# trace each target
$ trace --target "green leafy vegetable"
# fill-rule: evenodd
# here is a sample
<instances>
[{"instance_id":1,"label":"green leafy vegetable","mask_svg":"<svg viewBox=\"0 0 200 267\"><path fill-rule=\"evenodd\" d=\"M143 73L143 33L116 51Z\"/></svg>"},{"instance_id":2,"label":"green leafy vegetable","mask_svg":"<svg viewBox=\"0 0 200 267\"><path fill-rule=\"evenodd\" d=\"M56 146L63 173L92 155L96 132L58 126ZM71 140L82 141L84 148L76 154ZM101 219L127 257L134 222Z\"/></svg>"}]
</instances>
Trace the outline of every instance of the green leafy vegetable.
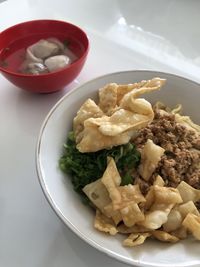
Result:
<instances>
[{"instance_id":1,"label":"green leafy vegetable","mask_svg":"<svg viewBox=\"0 0 200 267\"><path fill-rule=\"evenodd\" d=\"M122 178L122 182L121 185L126 185L134 182L134 178L132 174L135 168L139 165L140 159L140 153L136 149L135 145L131 143L114 147L109 150L104 149L96 152L86 153L82 153L78 151L76 147L75 138L73 132L70 132L68 135L67 141L64 145L64 152L62 157L60 158L59 163L60 169L65 173L70 174L71 180L74 187L74 190L81 194L82 194L82 188L86 185L102 177L107 165L107 156L113 157L116 163L119 172Z\"/></svg>"},{"instance_id":2,"label":"green leafy vegetable","mask_svg":"<svg viewBox=\"0 0 200 267\"><path fill-rule=\"evenodd\" d=\"M123 176L121 183L122 186L130 184L133 182L133 176L132 178L131 174L127 173Z\"/></svg>"}]
</instances>

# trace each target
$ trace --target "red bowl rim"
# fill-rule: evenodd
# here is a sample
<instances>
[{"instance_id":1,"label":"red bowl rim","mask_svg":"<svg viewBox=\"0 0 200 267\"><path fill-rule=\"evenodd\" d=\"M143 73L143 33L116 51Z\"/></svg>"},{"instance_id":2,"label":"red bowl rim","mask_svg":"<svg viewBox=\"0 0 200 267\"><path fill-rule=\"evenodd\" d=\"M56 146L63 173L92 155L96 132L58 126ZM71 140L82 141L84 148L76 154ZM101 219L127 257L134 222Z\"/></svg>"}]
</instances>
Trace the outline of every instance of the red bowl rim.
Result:
<instances>
[{"instance_id":1,"label":"red bowl rim","mask_svg":"<svg viewBox=\"0 0 200 267\"><path fill-rule=\"evenodd\" d=\"M32 22L52 22L61 23L59 22L66 24L75 28L81 32L82 32L85 37L87 44L86 48L82 56L80 57L75 61L71 64L59 70L48 73L41 74L37 75L29 74L25 74L11 71L4 68L0 66L0 71L4 72L5 73L10 74L14 76L23 77L47 77L50 75L63 72L64 71L67 69L71 68L71 67L76 65L83 59L87 56L89 49L89 39L85 31L78 26L72 23L66 21L60 20L44 19L41 19L37 20L31 20L22 22L11 26L12 27L7 28L1 32L0 33L0 37L2 33L4 33L9 30L16 27L16 26L20 26L24 24L28 24Z\"/></svg>"}]
</instances>

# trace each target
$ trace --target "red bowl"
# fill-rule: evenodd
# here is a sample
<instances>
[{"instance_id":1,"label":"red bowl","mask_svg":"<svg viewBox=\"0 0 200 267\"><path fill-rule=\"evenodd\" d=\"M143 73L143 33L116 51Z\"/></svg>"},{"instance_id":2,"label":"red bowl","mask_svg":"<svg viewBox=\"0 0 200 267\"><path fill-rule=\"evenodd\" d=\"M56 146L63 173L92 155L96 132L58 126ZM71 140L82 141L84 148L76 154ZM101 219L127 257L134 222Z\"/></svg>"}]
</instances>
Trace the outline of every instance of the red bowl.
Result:
<instances>
[{"instance_id":1,"label":"red bowl","mask_svg":"<svg viewBox=\"0 0 200 267\"><path fill-rule=\"evenodd\" d=\"M62 21L52 20L34 20L32 21L24 22L13 26L0 33L0 70L4 77L18 87L28 91L42 93L48 93L57 91L62 89L76 78L80 72L86 60L89 48L89 42L86 33L78 27L70 23ZM51 38L49 37L54 37L63 42L67 41L71 50L77 55L77 60L63 69L50 73L42 74L38 75L24 74L16 71L17 67L23 59L17 58L13 55L17 55L19 51L42 39ZM10 57L13 60L8 63Z\"/></svg>"}]
</instances>

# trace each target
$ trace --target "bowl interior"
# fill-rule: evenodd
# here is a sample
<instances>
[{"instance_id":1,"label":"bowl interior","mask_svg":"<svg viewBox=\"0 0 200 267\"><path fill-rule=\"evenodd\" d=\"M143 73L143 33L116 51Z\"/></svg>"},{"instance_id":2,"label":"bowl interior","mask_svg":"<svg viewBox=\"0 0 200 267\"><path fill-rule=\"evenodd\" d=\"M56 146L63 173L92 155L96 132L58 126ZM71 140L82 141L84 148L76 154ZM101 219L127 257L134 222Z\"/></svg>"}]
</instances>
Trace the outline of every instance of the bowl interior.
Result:
<instances>
[{"instance_id":1,"label":"bowl interior","mask_svg":"<svg viewBox=\"0 0 200 267\"><path fill-rule=\"evenodd\" d=\"M19 67L22 63L24 61L26 48L41 39L45 39L53 37L59 40L66 46L77 56L77 60L84 55L88 48L88 42L86 34L82 30L76 26L66 22L61 21L43 20L37 20L35 21L31 21L18 24L7 29L0 34L0 68L8 71L15 72L19 69Z\"/></svg>"},{"instance_id":2,"label":"bowl interior","mask_svg":"<svg viewBox=\"0 0 200 267\"><path fill-rule=\"evenodd\" d=\"M96 79L81 86L68 94L55 105L48 115L41 129L37 149L37 169L42 189L50 204L58 215L77 235L90 244L101 251L121 261L137 266L200 266L199 254L200 244L190 239L174 244L167 244L152 240L148 240L141 246L129 249L122 246L123 237L119 235L113 237L102 234L96 231L93 227L94 214L93 211L82 203L79 197L73 190L69 178L62 174L58 167L58 161L62 153L62 148L68 132L72 129L72 120L83 101L90 97L94 99L97 97L97 90L101 87L110 82L123 83L131 83L145 79L150 79L154 77L167 78L167 83L159 92L155 92L144 96L153 103L159 100L171 106L181 103L184 109L184 113L190 116L196 123L200 123L200 119L198 115L197 109L200 97L200 87L198 84L177 76L157 72L141 71L129 71L107 75Z\"/></svg>"}]
</instances>

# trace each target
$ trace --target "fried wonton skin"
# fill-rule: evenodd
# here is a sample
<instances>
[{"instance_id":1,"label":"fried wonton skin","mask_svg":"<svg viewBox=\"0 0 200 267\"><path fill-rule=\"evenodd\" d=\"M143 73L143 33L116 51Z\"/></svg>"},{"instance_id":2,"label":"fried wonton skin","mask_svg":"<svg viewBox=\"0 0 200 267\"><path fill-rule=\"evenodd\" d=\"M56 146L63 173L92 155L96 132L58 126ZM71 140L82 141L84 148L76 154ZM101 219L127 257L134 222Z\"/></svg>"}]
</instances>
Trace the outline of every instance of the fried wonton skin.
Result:
<instances>
[{"instance_id":1,"label":"fried wonton skin","mask_svg":"<svg viewBox=\"0 0 200 267\"><path fill-rule=\"evenodd\" d=\"M163 225L163 229L168 232L174 231L178 229L182 226L182 223L186 216L190 213L198 216L200 215L198 210L195 205L192 201L189 201L180 205L176 205L169 213L167 222Z\"/></svg>"},{"instance_id":2,"label":"fried wonton skin","mask_svg":"<svg viewBox=\"0 0 200 267\"><path fill-rule=\"evenodd\" d=\"M107 115L111 115L116 108L117 106L117 97L118 85L115 83L109 83L111 84L108 84L104 87L99 89L99 106L102 111Z\"/></svg>"},{"instance_id":3,"label":"fried wonton skin","mask_svg":"<svg viewBox=\"0 0 200 267\"><path fill-rule=\"evenodd\" d=\"M168 216L167 222L163 224L163 228L165 232L169 232L174 231L181 227L183 219L182 220L182 216L180 212L177 208L173 208L170 212Z\"/></svg>"},{"instance_id":4,"label":"fried wonton skin","mask_svg":"<svg viewBox=\"0 0 200 267\"><path fill-rule=\"evenodd\" d=\"M144 202L145 199L140 190L138 185L134 185L120 186L121 178L117 169L114 159L108 159L108 164L106 169L101 180L108 192L111 200L112 204L105 207L104 209L104 213L110 211L111 216L115 222L119 222L119 220L123 220L125 225L131 227L137 222L144 220L144 215L140 208L139 209L138 203Z\"/></svg>"},{"instance_id":5,"label":"fried wonton skin","mask_svg":"<svg viewBox=\"0 0 200 267\"><path fill-rule=\"evenodd\" d=\"M168 217L168 213L169 215L171 209L171 205L169 205L164 208L152 211L150 211L145 214L145 218L144 221L140 222L140 226L141 225L145 227L150 230L152 230L159 229L163 224L167 222Z\"/></svg>"},{"instance_id":6,"label":"fried wonton skin","mask_svg":"<svg viewBox=\"0 0 200 267\"><path fill-rule=\"evenodd\" d=\"M124 234L139 233L149 232L149 229L146 228L142 226L138 225L134 225L130 227L129 227L124 224L119 224L121 225L117 226L117 229L119 233Z\"/></svg>"},{"instance_id":7,"label":"fried wonton skin","mask_svg":"<svg viewBox=\"0 0 200 267\"><path fill-rule=\"evenodd\" d=\"M137 222L144 220L144 215L140 208L139 208L138 204L146 201L140 190L138 185L134 185L120 186L121 182L121 178L117 169L115 162L113 158L108 158L107 167L101 179L89 184L83 188L83 191L97 208L108 218L112 219L116 225L120 222L123 221L126 226L133 226Z\"/></svg>"},{"instance_id":8,"label":"fried wonton skin","mask_svg":"<svg viewBox=\"0 0 200 267\"><path fill-rule=\"evenodd\" d=\"M129 247L133 247L143 244L148 237L151 236L151 233L133 233L129 235L128 238L123 241L123 245Z\"/></svg>"},{"instance_id":9,"label":"fried wonton skin","mask_svg":"<svg viewBox=\"0 0 200 267\"><path fill-rule=\"evenodd\" d=\"M157 77L150 80L144 80L140 82L132 84L124 85L119 85L118 88L118 103L121 104L121 100L125 97L124 96L131 92L134 92L134 97L138 97L137 98L145 93L151 92L157 90L158 90L165 84L166 80L167 79L162 79Z\"/></svg>"},{"instance_id":10,"label":"fried wonton skin","mask_svg":"<svg viewBox=\"0 0 200 267\"><path fill-rule=\"evenodd\" d=\"M108 218L112 218L115 224L116 225L117 225L122 221L122 217L120 212L119 210L115 210L113 209L113 205L111 201L109 204L105 206L103 210L103 214L105 214Z\"/></svg>"},{"instance_id":11,"label":"fried wonton skin","mask_svg":"<svg viewBox=\"0 0 200 267\"><path fill-rule=\"evenodd\" d=\"M99 179L87 185L83 188L83 191L94 205L100 210L103 212L104 211L104 207L110 203L110 200L108 192L106 188L101 181L101 179Z\"/></svg>"},{"instance_id":12,"label":"fried wonton skin","mask_svg":"<svg viewBox=\"0 0 200 267\"><path fill-rule=\"evenodd\" d=\"M146 200L144 196L143 195L140 190L139 185L135 185L129 184L130 185L120 186L118 189L121 195L121 202L117 207L117 209L121 209L126 207L129 204L133 202L137 204L144 202L146 202Z\"/></svg>"},{"instance_id":13,"label":"fried wonton skin","mask_svg":"<svg viewBox=\"0 0 200 267\"><path fill-rule=\"evenodd\" d=\"M146 202L145 200L143 207L145 211L149 210L151 206L152 206L155 201L154 186L158 186L163 187L164 185L164 181L160 175L157 175L153 184L153 186L151 186L148 192L145 197Z\"/></svg>"},{"instance_id":14,"label":"fried wonton skin","mask_svg":"<svg viewBox=\"0 0 200 267\"><path fill-rule=\"evenodd\" d=\"M102 232L109 233L110 235L114 235L118 232L116 227L113 221L109 218L104 215L103 215L97 208L96 213L94 224L94 227L98 230Z\"/></svg>"},{"instance_id":15,"label":"fried wonton skin","mask_svg":"<svg viewBox=\"0 0 200 267\"><path fill-rule=\"evenodd\" d=\"M77 113L77 116L74 118L73 123L73 128L76 139L76 142L79 143L82 138L82 135L84 127L84 121L88 119L89 118L96 118L101 117L103 116L103 112L99 107L92 99L87 99L89 100L86 100Z\"/></svg>"},{"instance_id":16,"label":"fried wonton skin","mask_svg":"<svg viewBox=\"0 0 200 267\"><path fill-rule=\"evenodd\" d=\"M182 225L182 226L174 231L171 232L171 234L175 236L179 239L182 240L182 239L186 239L188 235L188 232L186 228Z\"/></svg>"},{"instance_id":17,"label":"fried wonton skin","mask_svg":"<svg viewBox=\"0 0 200 267\"><path fill-rule=\"evenodd\" d=\"M144 220L144 216L143 212L139 208L138 204L146 201L140 190L138 185L134 185L120 186L121 182L121 178L116 166L115 162L113 158L108 158L107 167L101 179L98 180L87 185L83 188L83 191L88 197L95 206L105 215L113 220L116 225L120 222L123 221L125 225L130 226L134 225L138 221Z\"/></svg>"},{"instance_id":18,"label":"fried wonton skin","mask_svg":"<svg viewBox=\"0 0 200 267\"><path fill-rule=\"evenodd\" d=\"M188 213L191 213L195 215L200 216L200 214L198 210L193 201L189 201L185 203L184 203L179 206L178 205L178 209L184 219L186 217Z\"/></svg>"},{"instance_id":19,"label":"fried wonton skin","mask_svg":"<svg viewBox=\"0 0 200 267\"><path fill-rule=\"evenodd\" d=\"M115 146L128 143L134 133L134 129L127 132L125 132L119 135L113 136L106 136L102 134L99 130L99 126L94 124L93 123L92 121L88 120L84 123L85 128L84 129L84 133L82 132L81 131L80 135L84 134L84 140L82 137L81 141L77 144L77 148L80 152L84 153L89 152L95 152L102 149L106 148L108 149L113 147L113 143Z\"/></svg>"},{"instance_id":20,"label":"fried wonton skin","mask_svg":"<svg viewBox=\"0 0 200 267\"><path fill-rule=\"evenodd\" d=\"M112 202L114 210L115 209L115 205L116 207L120 202L121 204L121 195L118 189L118 186L119 188L121 182L121 178L117 169L115 162L113 158L109 158L107 167L104 173L102 179L101 177L101 182L103 183L107 190L110 198Z\"/></svg>"},{"instance_id":21,"label":"fried wonton skin","mask_svg":"<svg viewBox=\"0 0 200 267\"><path fill-rule=\"evenodd\" d=\"M153 230L152 234L155 238L161 241L165 242L169 242L174 243L179 241L179 238L178 238L174 235L168 233L164 231L158 230L154 231Z\"/></svg>"},{"instance_id":22,"label":"fried wonton skin","mask_svg":"<svg viewBox=\"0 0 200 267\"><path fill-rule=\"evenodd\" d=\"M154 144L152 140L148 139L141 153L141 163L139 167L139 172L141 176L142 176L144 180L148 181L152 174L155 170L157 167L162 155L163 155L165 150L161 147L155 144Z\"/></svg>"},{"instance_id":23,"label":"fried wonton skin","mask_svg":"<svg viewBox=\"0 0 200 267\"><path fill-rule=\"evenodd\" d=\"M99 106L106 115L110 115L115 111L116 107L120 105L122 98L127 94L134 91L136 94L137 92L137 97L141 95L145 92L145 93L150 92L156 90L164 85L166 81L165 79L155 78L151 79L153 80L147 80L149 81L144 80L140 82L131 84L121 84L111 83L106 85L102 88L99 89Z\"/></svg>"},{"instance_id":24,"label":"fried wonton skin","mask_svg":"<svg viewBox=\"0 0 200 267\"><path fill-rule=\"evenodd\" d=\"M118 135L130 130L135 129L133 130L138 129L137 130L145 126L146 126L149 121L149 118L142 114L137 114L125 109L118 109L117 111L113 113L113 115L109 117L105 116L103 116L100 118L94 119L90 119L90 123L94 125L94 126L98 126L98 129L103 135L108 136L118 136Z\"/></svg>"},{"instance_id":25,"label":"fried wonton skin","mask_svg":"<svg viewBox=\"0 0 200 267\"><path fill-rule=\"evenodd\" d=\"M165 187L156 185L154 186L154 190L155 200L156 204L174 204L179 204L183 202L183 201L179 192L176 188L169 187Z\"/></svg>"},{"instance_id":26,"label":"fried wonton skin","mask_svg":"<svg viewBox=\"0 0 200 267\"><path fill-rule=\"evenodd\" d=\"M83 190L97 208L94 223L94 227L100 231L112 235L119 233L129 235L123 242L123 246L133 247L143 244L148 237L152 237L161 241L174 243L186 238L190 232L198 240L200 240L200 214L194 202L198 199L199 190L194 189L184 183L180 183L177 188L168 187L164 186L164 182L161 176L157 176L146 197L140 191L139 185L133 185L121 186L121 178L113 158L109 157L107 161L107 167L101 179L85 186ZM189 194L186 198L190 201L185 202L187 192L186 188L189 188Z\"/></svg>"},{"instance_id":27,"label":"fried wonton skin","mask_svg":"<svg viewBox=\"0 0 200 267\"><path fill-rule=\"evenodd\" d=\"M163 179L160 175L157 175L153 184L155 186L156 185L160 186L164 186L165 184L164 180Z\"/></svg>"},{"instance_id":28,"label":"fried wonton skin","mask_svg":"<svg viewBox=\"0 0 200 267\"><path fill-rule=\"evenodd\" d=\"M194 215L196 214L188 213L183 222L183 226L191 232L194 237L198 240L200 240L200 216Z\"/></svg>"},{"instance_id":29,"label":"fried wonton skin","mask_svg":"<svg viewBox=\"0 0 200 267\"><path fill-rule=\"evenodd\" d=\"M126 226L130 227L141 221L143 221L145 218L144 214L136 203L132 202L133 203L130 203L125 207L121 209L120 210L120 211L122 218L123 221Z\"/></svg>"},{"instance_id":30,"label":"fried wonton skin","mask_svg":"<svg viewBox=\"0 0 200 267\"><path fill-rule=\"evenodd\" d=\"M178 191L179 191L184 203L189 201L193 201L194 203L200 200L200 190L194 188L185 182L183 180L177 187Z\"/></svg>"},{"instance_id":31,"label":"fried wonton skin","mask_svg":"<svg viewBox=\"0 0 200 267\"><path fill-rule=\"evenodd\" d=\"M164 224L168 221L168 217L173 207L178 204L182 203L182 199L178 190L174 188L155 185L153 187L152 185L153 195L153 202L150 198L152 204L149 208L149 210L145 213L145 217L144 221L140 222L140 224L148 229L154 230L158 229Z\"/></svg>"},{"instance_id":32,"label":"fried wonton skin","mask_svg":"<svg viewBox=\"0 0 200 267\"><path fill-rule=\"evenodd\" d=\"M124 94L126 86L114 84L110 84L99 90L99 105L96 105L89 100L85 102L78 112L76 117L74 119L74 129L76 140L78 150L83 153L88 152L94 152L103 149L108 149L114 146L125 144L129 142L131 138L135 135L137 131L144 127L154 119L154 113L151 104L143 98L139 98L142 94L157 90L164 84L165 80L158 78L156 78L151 80L131 85L127 85L127 92ZM123 94L119 89L123 90Z\"/></svg>"},{"instance_id":33,"label":"fried wonton skin","mask_svg":"<svg viewBox=\"0 0 200 267\"><path fill-rule=\"evenodd\" d=\"M96 118L87 119L84 123L84 129L82 133L83 137L77 145L77 149L82 153L89 152L95 152L104 149L109 149L115 146L125 144L129 142L132 136L134 136L135 132L142 128L146 126L150 121L146 116L138 114L134 114L128 111L121 109L115 112L111 117L105 116L100 117L102 118Z\"/></svg>"},{"instance_id":34,"label":"fried wonton skin","mask_svg":"<svg viewBox=\"0 0 200 267\"><path fill-rule=\"evenodd\" d=\"M121 214L118 210L114 210L113 207L113 202L115 206L117 203L121 203L121 195L118 191L119 186L121 182L121 178L119 174L115 163L113 159L112 158L108 158L108 162L107 167L101 179L98 179L98 180L87 185L83 188L83 191L95 206L105 215L109 218L112 218L116 225L122 220Z\"/></svg>"}]
</instances>

